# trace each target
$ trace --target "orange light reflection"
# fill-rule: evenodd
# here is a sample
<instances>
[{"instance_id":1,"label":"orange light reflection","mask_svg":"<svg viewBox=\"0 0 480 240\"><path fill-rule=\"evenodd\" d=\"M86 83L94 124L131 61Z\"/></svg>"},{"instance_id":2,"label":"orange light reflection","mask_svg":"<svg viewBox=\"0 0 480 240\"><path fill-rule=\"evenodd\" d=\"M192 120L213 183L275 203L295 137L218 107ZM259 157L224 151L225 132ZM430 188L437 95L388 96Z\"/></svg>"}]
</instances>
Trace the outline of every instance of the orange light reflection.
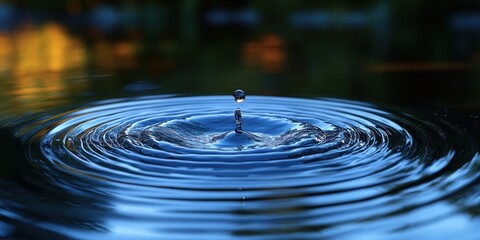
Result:
<instances>
[{"instance_id":1,"label":"orange light reflection","mask_svg":"<svg viewBox=\"0 0 480 240\"><path fill-rule=\"evenodd\" d=\"M95 44L93 49L94 51L94 56L95 66L100 69L132 69L136 67L136 51L134 43L126 41L122 41L114 43L105 40L99 39Z\"/></svg>"},{"instance_id":2,"label":"orange light reflection","mask_svg":"<svg viewBox=\"0 0 480 240\"><path fill-rule=\"evenodd\" d=\"M259 40L249 41L244 44L242 50L244 62L248 67L252 67L259 66L265 71L271 73L275 73L282 72L284 69L286 56L285 55L284 42L279 36L271 34L267 34L260 38Z\"/></svg>"}]
</instances>

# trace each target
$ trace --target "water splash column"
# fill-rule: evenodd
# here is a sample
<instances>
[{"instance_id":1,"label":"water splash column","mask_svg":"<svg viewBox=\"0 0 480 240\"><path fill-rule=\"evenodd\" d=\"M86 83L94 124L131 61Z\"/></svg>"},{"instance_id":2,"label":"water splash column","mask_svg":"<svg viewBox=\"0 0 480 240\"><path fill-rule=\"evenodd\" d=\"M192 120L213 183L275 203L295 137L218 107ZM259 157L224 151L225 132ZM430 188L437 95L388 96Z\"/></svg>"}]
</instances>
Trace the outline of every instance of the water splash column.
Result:
<instances>
[{"instance_id":1,"label":"water splash column","mask_svg":"<svg viewBox=\"0 0 480 240\"><path fill-rule=\"evenodd\" d=\"M236 125L235 132L240 134L243 133L242 126L242 117L240 108L237 108L235 111L234 117L235 115Z\"/></svg>"},{"instance_id":2,"label":"water splash column","mask_svg":"<svg viewBox=\"0 0 480 240\"><path fill-rule=\"evenodd\" d=\"M242 116L240 108L237 108L235 111L234 115L236 123L236 125L235 132L239 134L243 133L242 124ZM239 89L233 92L234 101L238 103L242 103L245 99L245 94L243 90Z\"/></svg>"}]
</instances>

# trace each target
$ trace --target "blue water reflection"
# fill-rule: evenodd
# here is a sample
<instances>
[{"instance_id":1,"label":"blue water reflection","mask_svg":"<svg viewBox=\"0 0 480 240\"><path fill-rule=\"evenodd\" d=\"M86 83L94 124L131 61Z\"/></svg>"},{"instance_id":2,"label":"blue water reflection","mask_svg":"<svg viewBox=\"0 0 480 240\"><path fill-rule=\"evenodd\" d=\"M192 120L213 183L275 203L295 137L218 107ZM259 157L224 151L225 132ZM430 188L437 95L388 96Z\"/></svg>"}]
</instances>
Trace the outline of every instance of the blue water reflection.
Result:
<instances>
[{"instance_id":1,"label":"blue water reflection","mask_svg":"<svg viewBox=\"0 0 480 240\"><path fill-rule=\"evenodd\" d=\"M17 180L14 188L7 188L1 193L2 209L1 217L10 231L3 234L12 237L33 237L20 226L28 226L40 234L73 238L95 238L107 236L115 238L235 238L246 237L255 239L302 238L310 239L344 237L388 238L393 234L400 239L406 236L417 237L430 235L445 223L463 222L462 228L449 228L445 234L457 234L460 230L466 238L476 238L478 222L464 206L463 199L477 198L475 188L480 177L477 171L480 158L477 139L469 133L446 122L381 109L369 104L329 99L311 99L250 96L241 109L245 112L243 134L234 133L235 122L230 111L236 106L229 96L186 97L152 96L148 97L99 102L89 106L43 117L36 120L15 123L11 128L22 135L19 143L26 155L15 164L7 161L1 163L10 168Z\"/></svg>"}]
</instances>

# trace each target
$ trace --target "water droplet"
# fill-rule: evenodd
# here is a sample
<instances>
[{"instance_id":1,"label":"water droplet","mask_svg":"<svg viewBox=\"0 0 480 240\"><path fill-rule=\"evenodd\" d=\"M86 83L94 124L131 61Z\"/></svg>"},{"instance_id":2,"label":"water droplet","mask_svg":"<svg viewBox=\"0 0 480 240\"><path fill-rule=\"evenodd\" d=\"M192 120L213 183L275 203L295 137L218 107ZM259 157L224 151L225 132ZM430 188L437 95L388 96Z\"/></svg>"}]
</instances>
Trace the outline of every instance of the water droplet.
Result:
<instances>
[{"instance_id":1,"label":"water droplet","mask_svg":"<svg viewBox=\"0 0 480 240\"><path fill-rule=\"evenodd\" d=\"M245 92L243 90L239 89L233 92L234 101L238 103L242 103L245 99Z\"/></svg>"}]
</instances>

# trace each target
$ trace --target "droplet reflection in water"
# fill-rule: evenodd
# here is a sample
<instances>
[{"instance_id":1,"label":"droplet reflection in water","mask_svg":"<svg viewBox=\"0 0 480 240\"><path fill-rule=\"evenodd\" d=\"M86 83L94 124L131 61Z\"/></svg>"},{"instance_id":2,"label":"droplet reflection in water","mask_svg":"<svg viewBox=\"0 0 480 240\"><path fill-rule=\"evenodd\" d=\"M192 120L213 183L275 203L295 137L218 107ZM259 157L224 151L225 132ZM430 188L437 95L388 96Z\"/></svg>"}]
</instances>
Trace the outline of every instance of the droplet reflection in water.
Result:
<instances>
[{"instance_id":1,"label":"droplet reflection in water","mask_svg":"<svg viewBox=\"0 0 480 240\"><path fill-rule=\"evenodd\" d=\"M88 107L46 117L39 117L37 122L18 123L17 132L25 133L22 138L27 162L21 164L23 190L14 191L5 186L0 194L0 220L8 225L21 226L8 236L22 238L56 235L66 238L95 239L99 238L186 239L302 239L349 238L364 239L419 238L427 236L438 239L461 235L467 239L479 238L478 221L472 218L479 207L479 158L478 139L444 121L388 111L364 103L327 99L308 99L252 96L244 109L249 112L243 118L249 129L239 136L232 132L233 119L228 104L218 104L229 101L229 96L187 97L154 97L101 102Z\"/></svg>"}]
</instances>

